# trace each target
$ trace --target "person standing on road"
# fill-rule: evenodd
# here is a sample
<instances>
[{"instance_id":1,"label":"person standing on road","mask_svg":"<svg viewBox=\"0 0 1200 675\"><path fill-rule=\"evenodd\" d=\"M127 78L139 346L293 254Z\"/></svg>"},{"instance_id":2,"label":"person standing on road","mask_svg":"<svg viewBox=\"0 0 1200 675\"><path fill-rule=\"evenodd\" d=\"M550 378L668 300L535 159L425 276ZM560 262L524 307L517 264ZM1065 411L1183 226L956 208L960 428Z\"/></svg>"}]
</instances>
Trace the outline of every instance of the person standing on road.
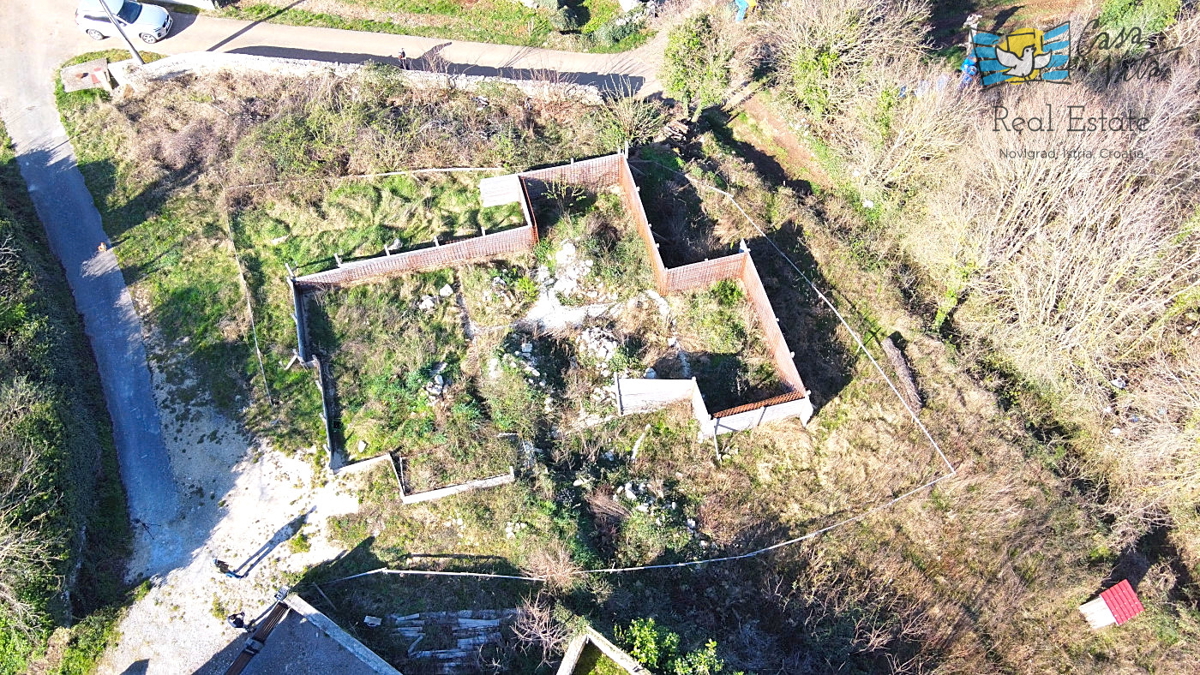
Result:
<instances>
[{"instance_id":1,"label":"person standing on road","mask_svg":"<svg viewBox=\"0 0 1200 675\"><path fill-rule=\"evenodd\" d=\"M241 578L225 561L215 558L213 560L214 566L223 574L227 577L234 578Z\"/></svg>"},{"instance_id":2,"label":"person standing on road","mask_svg":"<svg viewBox=\"0 0 1200 675\"><path fill-rule=\"evenodd\" d=\"M401 48L398 53L398 59L400 68L406 70L410 70L410 63L407 57L405 49Z\"/></svg>"}]
</instances>

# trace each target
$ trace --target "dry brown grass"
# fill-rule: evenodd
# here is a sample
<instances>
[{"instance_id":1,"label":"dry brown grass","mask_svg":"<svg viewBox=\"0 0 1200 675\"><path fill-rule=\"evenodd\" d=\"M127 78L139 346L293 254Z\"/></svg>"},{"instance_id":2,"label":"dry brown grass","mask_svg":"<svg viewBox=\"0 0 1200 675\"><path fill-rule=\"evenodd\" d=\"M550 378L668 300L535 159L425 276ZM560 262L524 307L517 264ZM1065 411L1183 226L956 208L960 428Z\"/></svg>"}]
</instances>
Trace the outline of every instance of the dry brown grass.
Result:
<instances>
[{"instance_id":1,"label":"dry brown grass","mask_svg":"<svg viewBox=\"0 0 1200 675\"><path fill-rule=\"evenodd\" d=\"M1080 469L1112 489L1107 508L1117 519L1112 542L1127 545L1152 526L1171 522L1171 512L1190 522L1200 483L1188 468L1195 440L1187 424L1197 404L1185 394L1191 363L1186 355L1200 295L1200 232L1196 226L1200 97L1196 14L1186 15L1161 38L1161 48L1182 47L1168 78L1104 84L1095 63L1078 62L1071 85L959 89L956 77L919 63L921 4L836 2L813 0L783 6L771 20L780 83L817 132L838 153L847 184L859 197L881 203L886 223L866 226L856 205L826 198L823 215L839 229L924 292L937 315L929 317L939 328L948 319L970 339L979 339L1009 368L1029 383L1077 430L1073 438L1083 457ZM1088 116L1126 114L1148 118L1145 129L1080 133L1068 130L1067 106L1085 106ZM1055 106L1053 132L1018 132L993 123L993 106L1005 106L1009 117L1045 116L1047 101ZM1057 149L1057 159L1011 158L1004 151ZM1133 158L1100 158L1100 149L1141 151ZM1093 150L1092 159L1064 159L1064 149ZM922 94L895 97L900 88Z\"/></svg>"},{"instance_id":2,"label":"dry brown grass","mask_svg":"<svg viewBox=\"0 0 1200 675\"><path fill-rule=\"evenodd\" d=\"M1174 512L1190 522L1200 483L1189 468L1196 440L1187 423L1196 409L1190 341L1200 276L1200 233L1195 226L1200 144L1194 121L1200 111L1195 46L1188 43L1170 78L1162 82L1135 80L1103 89L1084 72L1075 86L1055 88L1050 100L1059 112L1071 105L1149 118L1145 131L1104 131L1084 135L1070 132L1060 116L1053 132L1024 133L996 129L990 116L973 126L948 166L962 181L926 193L918 202L928 217L905 219L905 248L947 289L943 308L958 306L957 323L972 335L983 336L1012 367L1049 395L1067 417L1082 427L1078 445L1084 449L1089 472L1109 481L1113 499L1108 508L1118 517L1113 541L1125 545ZM1046 91L1006 87L991 103L1007 107L1010 116L1045 115ZM1062 148L1138 150L1142 155L1131 158L1062 159ZM1060 149L1057 160L1011 159L1002 151ZM1196 17L1182 21L1167 42L1196 31Z\"/></svg>"},{"instance_id":3,"label":"dry brown grass","mask_svg":"<svg viewBox=\"0 0 1200 675\"><path fill-rule=\"evenodd\" d=\"M602 115L584 113L585 105L566 98L530 99L514 88L498 85L474 94L447 87L407 87L391 66L366 67L347 77L290 78L225 72L209 77L182 77L157 82L148 90L96 108L97 114L75 131L84 134L101 125L125 141L116 150L145 183L172 174L177 188L179 175L216 174L225 184L240 185L303 177L369 173L417 167L510 165L527 166L550 159L545 153L564 137L570 137L577 155L599 150ZM324 193L318 185L296 185L235 196L270 198ZM479 94L487 95L486 105L480 104Z\"/></svg>"},{"instance_id":4,"label":"dry brown grass","mask_svg":"<svg viewBox=\"0 0 1200 675\"><path fill-rule=\"evenodd\" d=\"M577 585L580 580L579 573L582 569L571 558L569 551L562 544L554 543L533 551L527 557L524 564L524 570L533 576L544 580L549 591L556 593L567 592Z\"/></svg>"}]
</instances>

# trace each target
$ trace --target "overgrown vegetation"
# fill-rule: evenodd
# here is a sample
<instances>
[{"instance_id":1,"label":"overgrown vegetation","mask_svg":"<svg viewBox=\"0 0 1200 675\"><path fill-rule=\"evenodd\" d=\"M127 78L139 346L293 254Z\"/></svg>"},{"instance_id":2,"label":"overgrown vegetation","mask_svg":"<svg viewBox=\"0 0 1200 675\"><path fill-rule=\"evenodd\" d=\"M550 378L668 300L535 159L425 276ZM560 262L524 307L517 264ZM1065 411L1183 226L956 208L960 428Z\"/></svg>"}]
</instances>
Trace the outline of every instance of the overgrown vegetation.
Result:
<instances>
[{"instance_id":1,"label":"overgrown vegetation","mask_svg":"<svg viewBox=\"0 0 1200 675\"><path fill-rule=\"evenodd\" d=\"M732 82L731 63L734 48L729 39L720 29L726 26L714 25L715 18L707 13L695 13L670 30L664 57L664 64L662 76L664 89L668 94L680 98L686 107L694 111L693 120L698 119L701 112L705 109L722 102ZM729 24L728 19L717 24Z\"/></svg>"},{"instance_id":2,"label":"overgrown vegetation","mask_svg":"<svg viewBox=\"0 0 1200 675\"><path fill-rule=\"evenodd\" d=\"M891 226L874 252L896 268L912 270L908 290L926 306L931 328L973 340L993 354L992 367L1015 374L1031 397L1044 399L1071 430L1068 439L1088 473L1109 486L1106 509L1115 519L1114 538L1127 546L1153 526L1177 520L1186 525L1178 534L1188 538L1196 499L1179 467L1189 464L1194 447L1194 349L1188 348L1195 321L1200 239L1194 226L1197 203L1182 186L1195 179L1193 124L1200 102L1192 84L1196 17L1189 15L1159 38L1163 48L1181 47L1167 78L1115 80L1107 68L1128 58L1120 48L1094 49L1075 66L1073 86L1054 89L1054 109L1123 110L1147 119L1144 130L1106 128L1081 138L1064 124L1043 134L1023 134L1006 125L982 123L1000 105L1011 116L1045 115L1045 91L1003 86L985 95L953 86L932 87L922 96L897 97L902 86L915 87L911 74L933 81L937 75L920 70L918 31L895 47L897 26L914 26L922 15L910 5L874 5L878 17L866 25L880 42L880 57L866 57L858 15L843 4L817 3L834 17L817 23L807 12L785 13L780 25L781 68L806 68L823 46L854 30L857 79L836 68L814 85L822 92L838 92L830 105L812 104L805 84L784 80L784 89L824 137L834 143L849 172L846 189L890 216ZM1175 14L1158 9L1154 21L1136 13L1151 7L1110 4L1100 18L1111 28L1142 22L1147 32L1173 23ZM1060 149L1056 162L1012 159L1004 153L1023 148ZM858 225L848 217L840 224L853 236ZM1075 148L1091 155L1070 157Z\"/></svg>"},{"instance_id":3,"label":"overgrown vegetation","mask_svg":"<svg viewBox=\"0 0 1200 675\"><path fill-rule=\"evenodd\" d=\"M680 650L680 636L657 625L653 618L633 620L627 629L617 631L617 637L623 642L633 657L653 671L674 675L713 675L724 672L724 663L716 654L717 643L711 640L705 643L702 649L689 652Z\"/></svg>"},{"instance_id":4,"label":"overgrown vegetation","mask_svg":"<svg viewBox=\"0 0 1200 675\"><path fill-rule=\"evenodd\" d=\"M95 195L134 295L164 344L183 345L183 360L158 357L176 385L177 396L205 398L290 450L312 444L321 433L320 402L309 371L286 367L295 347L286 264L301 274L332 263L333 258L380 254L384 245L425 245L430 240L504 229L518 213L508 207L479 210L475 177L397 176L377 181L333 184L315 180L343 175L442 166L530 166L563 156L569 141L572 154L603 151L599 118L579 113L586 106L567 100L530 100L511 88L483 88L488 104L481 105L472 92L407 88L392 68L366 68L348 80L252 77L186 78L159 83L153 96L128 98L116 106L89 92L59 98L67 126L75 135L83 175ZM236 187L290 180L302 182L251 188ZM102 135L85 132L101 123L110 131Z\"/></svg>"},{"instance_id":5,"label":"overgrown vegetation","mask_svg":"<svg viewBox=\"0 0 1200 675\"><path fill-rule=\"evenodd\" d=\"M910 489L938 471L929 450L879 384L859 370L810 435L794 423L720 441L720 455L700 442L688 409L610 420L614 404L604 391L614 374L663 368L677 350L657 302L642 292L651 282L644 249L614 196L550 186L537 216L546 236L534 255L324 294L312 306L314 336L332 356L350 452L362 456L397 450L408 489L423 490L515 467L517 484L416 506L399 505L395 478L386 470L371 479L361 513L334 520L336 536L359 553L339 569L418 563L496 571L525 569L563 580L556 605L606 626L654 615L692 652L715 638L724 661L739 669L781 667L796 655L788 649L753 650L754 640L775 644L789 630L786 620L745 632L723 619L724 611L704 595L680 594L691 584L651 580L663 593L645 593L628 580L578 574L585 568L684 561L769 545ZM486 107L464 92L411 90L398 86L386 69L370 69L346 82L224 78L162 82L152 92L117 103L63 97L65 118L76 133L102 121L122 135L123 144L77 135L85 176L110 196L100 205L142 307L177 353L159 364L258 433L291 450L320 443L319 403L310 372L285 368L295 344L285 263L303 272L374 252L398 238L403 244L501 226L509 216L479 209L468 180L408 176L345 182L316 179L440 164L525 166L607 149L601 133L609 113L561 101L529 101L503 89L489 93ZM350 617L436 609L515 607L522 595L465 589L460 596L394 595L382 580L322 588L338 605L327 609L351 626ZM839 341L825 319L783 269L765 259L759 262L805 363L820 363ZM754 328L738 311L741 288L725 283L698 296L691 315L701 332L744 352ZM624 309L567 331L511 327L545 288L558 286L566 307L619 300ZM753 233L723 216L719 204L682 194L682 222L706 222L720 252ZM772 191L759 181L752 201L776 228L804 215L791 192ZM365 638L373 647L406 665L408 641ZM755 172L715 163L703 175L751 180ZM468 349L457 294L481 331ZM447 551L483 557L436 560L415 555ZM513 652L504 666L522 672L525 654ZM650 193L667 183L641 174ZM811 377L829 399L827 377ZM709 137L703 146L718 154L723 145ZM549 645L534 660L554 659ZM264 354L260 373L254 338Z\"/></svg>"},{"instance_id":6,"label":"overgrown vegetation","mask_svg":"<svg viewBox=\"0 0 1200 675\"><path fill-rule=\"evenodd\" d=\"M711 169L713 151L746 159L784 185L798 156L812 181L814 215L796 219L772 236L818 279L847 294L837 301L866 324L868 340L902 328L908 351L946 356L926 363L926 376L959 393L981 385L993 393L1007 431L982 423L968 440L951 429L986 407L933 402L921 416L931 428L993 455L965 452L958 477L940 484L920 511L960 523L944 533L916 532L912 513L898 515L894 532L855 531L821 549L849 571L846 576L810 575L817 568L801 565L801 584L833 592L835 613L858 607L887 626L888 637L839 632L823 611L800 620L827 664L860 664L863 652L890 654L892 668L1091 670L1107 668L1194 669L1197 656L1174 636L1195 634L1196 495L1190 469L1197 447L1196 288L1200 245L1194 225L1195 129L1196 15L1171 3L1108 3L1102 8L1101 29L1142 28L1156 52L1179 47L1164 78L1120 77L1147 45L1102 48L1074 63L1071 86L968 87L924 46L929 8L922 3L815 2L774 4L764 15L769 58L761 63L761 80L774 88L747 108L758 120L712 114L700 141L682 149L694 176ZM968 531L1009 552L1038 528L1000 517L993 501L999 484L1020 491L1036 486L1048 496L1015 507L1022 518L1050 517L1054 536L1033 552L1001 554L1012 581L971 580L977 545L957 541ZM1121 577L1133 580L1149 610L1145 620L1099 636L1086 633L1073 608ZM1085 134L1067 131L1067 105L1148 118L1144 128L1112 127ZM1045 117L1053 103L1054 132L1020 132L992 120L999 104L1011 119ZM737 162L727 161L706 181L753 199L755 185L736 177ZM926 620L966 611L969 627L943 640ZM858 574L859 567L895 570L901 582L888 592ZM1092 17L1051 15L1036 7L1047 28L1068 17L1080 28ZM1048 150L1057 156L1040 159L1001 153ZM1044 649L1031 649L1040 634L1061 636ZM821 672L818 664L797 662L791 672ZM1027 24L999 24L991 29L1004 32ZM990 589L970 600L969 588Z\"/></svg>"},{"instance_id":7,"label":"overgrown vegetation","mask_svg":"<svg viewBox=\"0 0 1200 675\"><path fill-rule=\"evenodd\" d=\"M89 673L111 635L117 607L124 602L123 563L128 553L129 527L110 426L92 356L62 270L49 248L20 176L5 130L0 126L0 673L22 673L36 667L50 673ZM43 658L51 634L61 647L49 660Z\"/></svg>"},{"instance_id":8,"label":"overgrown vegetation","mask_svg":"<svg viewBox=\"0 0 1200 675\"><path fill-rule=\"evenodd\" d=\"M770 7L771 60L759 64L778 89L767 101L793 129L809 129L813 183L807 187L774 162L771 129L713 113L681 149L648 148L637 167L656 232L689 256L707 256L747 239L819 412L807 430L789 422L699 445L686 408L604 421L599 365L582 352L577 334L512 330L506 326L538 296L536 266L558 275L563 241L552 236L527 260L465 270L456 281L468 308L483 306L496 334L480 353L478 394L464 383L439 413L421 407L432 363L451 362L459 344L456 321L436 311L418 328L408 307L392 301L378 319L416 328L417 347L385 341L378 399L410 414L377 414L408 442L427 443L451 423L519 437L512 454L520 479L513 485L410 508L395 503L395 478L382 472L366 488L364 512L335 520L338 534L353 554L308 576L317 582L388 564L513 573L520 569L555 581L548 600L525 586L361 581L325 586L312 599L349 626L367 615L467 608L543 607L523 630L533 646L498 655L500 671L546 672L572 616L584 616L606 632L650 616L690 654L714 640L727 669L791 673L911 671L1194 669L1197 629L1190 461L1195 449L1196 371L1187 341L1197 328L1192 190L1194 171L1194 57L1188 49L1169 82L1120 84L1104 99L1085 68L1063 101L1151 110L1154 133L1103 136L1102 146L1147 143L1154 152L1128 162L1034 163L998 159L998 148L1029 145L1029 135L995 134L986 115L993 95L1016 115L1038 110L1032 87L978 95L924 60L921 4L802 3ZM192 82L187 99L166 83L149 99L68 109L73 129L133 110L158 140L177 139L189 119L222 128L217 105L251 132L219 135L217 162L174 174L166 163L172 143L132 145L175 205L188 193L215 195L214 175L242 183L449 162L525 166L608 147L594 116L568 104L479 102L457 92L393 90L384 70L371 70L352 89L331 82L277 96L268 84ZM817 539L732 564L609 575L586 573L602 567L668 563L754 550L884 505L942 474L940 460L840 325L756 230L669 170L733 191L764 230L840 306L869 347L894 331L918 375L925 405L921 418L958 468L956 477ZM239 381L263 430L271 417L300 418L293 407L313 390L307 375L275 368L290 357L290 308L275 260L246 267L276 410L249 386L257 367L244 357ZM244 216L286 205L288 223L306 208L326 219L328 183L233 194L235 248L246 261L295 235ZM1094 634L1077 618L1076 607L1117 577L1135 577L1147 614L1116 631ZM90 143L91 162L123 157L106 221L148 236L137 176L136 152ZM576 249L624 260L621 244L565 193L557 216ZM710 320L735 293L728 286L698 299L694 321L715 340L736 339L736 315ZM656 366L667 346L616 338L608 373ZM216 216L203 249L202 208L172 226L191 234L186 254L223 250ZM370 646L406 665L409 640L362 631ZM371 309L370 292L356 290L330 303L331 316ZM1166 46L1194 44L1195 19L1186 16L1162 38ZM427 295L445 279L410 276L392 288ZM624 339L651 322L588 326ZM249 352L245 325L222 340ZM597 214L605 215L605 195L582 195ZM290 437L295 445L320 435L309 428ZM681 235L694 222L708 229L690 239ZM153 260L121 260L135 272ZM377 242L357 231L347 242ZM474 557L429 559L447 551Z\"/></svg>"},{"instance_id":9,"label":"overgrown vegetation","mask_svg":"<svg viewBox=\"0 0 1200 675\"><path fill-rule=\"evenodd\" d=\"M633 49L642 44L650 35L640 11L622 14L616 0L585 0L560 4L557 0L540 0L531 5L509 0L484 0L473 2L458 0L327 0L318 5L295 7L296 3L282 0L244 1L216 11L219 16L247 20L441 38L499 44L601 52L617 52ZM426 69L439 69L436 59L424 65Z\"/></svg>"}]
</instances>

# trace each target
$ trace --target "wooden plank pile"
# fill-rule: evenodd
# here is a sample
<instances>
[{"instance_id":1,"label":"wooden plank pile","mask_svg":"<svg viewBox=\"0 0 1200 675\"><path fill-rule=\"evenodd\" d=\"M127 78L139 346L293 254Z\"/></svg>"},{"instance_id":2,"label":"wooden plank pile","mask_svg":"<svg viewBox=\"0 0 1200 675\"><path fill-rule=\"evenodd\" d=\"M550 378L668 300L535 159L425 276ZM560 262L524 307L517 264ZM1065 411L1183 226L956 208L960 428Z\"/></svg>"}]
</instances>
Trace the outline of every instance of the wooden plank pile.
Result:
<instances>
[{"instance_id":1,"label":"wooden plank pile","mask_svg":"<svg viewBox=\"0 0 1200 675\"><path fill-rule=\"evenodd\" d=\"M514 609L497 610L468 610L453 612L429 612L402 616L392 615L388 617L396 633L413 640L408 649L408 656L413 659L434 661L432 671L449 674L462 672L472 667L484 646L501 642L503 623L516 617L518 610Z\"/></svg>"}]
</instances>

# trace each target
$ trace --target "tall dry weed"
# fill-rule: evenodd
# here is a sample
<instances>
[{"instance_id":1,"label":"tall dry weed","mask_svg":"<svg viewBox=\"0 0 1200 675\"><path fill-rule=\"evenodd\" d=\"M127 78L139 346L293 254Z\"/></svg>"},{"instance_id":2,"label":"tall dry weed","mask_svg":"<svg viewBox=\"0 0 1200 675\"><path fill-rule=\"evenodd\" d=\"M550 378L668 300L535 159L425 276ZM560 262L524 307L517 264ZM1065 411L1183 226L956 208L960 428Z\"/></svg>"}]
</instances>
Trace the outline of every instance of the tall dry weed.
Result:
<instances>
[{"instance_id":1,"label":"tall dry weed","mask_svg":"<svg viewBox=\"0 0 1200 675\"><path fill-rule=\"evenodd\" d=\"M892 218L868 225L856 208L837 227L852 240L883 238L871 249L900 256L897 268L918 269L937 310L935 325L953 319L956 330L987 343L998 359L1047 396L1074 429L1087 471L1110 488L1108 508L1116 516L1115 541L1125 544L1155 525L1192 517L1200 497L1200 477L1194 473L1196 406L1192 388L1195 318L1200 309L1200 133L1200 17L1188 12L1153 42L1156 51L1174 50L1168 75L1162 79L1107 78L1104 58L1076 59L1069 85L961 86L957 75L922 59L926 5L915 2L800 0L773 9L769 22L777 80L799 114L840 159L847 182L863 198L888 203ZM1144 123L1076 131L1069 116L1097 117L1146 119ZM1041 131L1021 130L1012 122L1041 117ZM1074 17L1076 43L1088 17ZM826 200L826 218L836 213L836 200Z\"/></svg>"},{"instance_id":2,"label":"tall dry weed","mask_svg":"<svg viewBox=\"0 0 1200 675\"><path fill-rule=\"evenodd\" d=\"M944 166L940 187L923 193L900 224L905 249L940 281L944 316L956 310L958 328L987 340L1009 365L1053 399L1067 418L1084 430L1078 438L1094 474L1109 482L1118 542L1127 543L1150 527L1167 521L1170 513L1189 514L1200 499L1200 477L1190 468L1196 455L1194 382L1194 343L1180 327L1200 302L1200 231L1197 227L1200 180L1200 97L1196 43L1187 39L1198 32L1196 16L1185 17L1162 41L1183 47L1168 78L1105 82L1100 72L1078 71L1071 86L1004 86L986 96L983 111ZM1090 132L1073 131L1102 114L1127 120ZM1017 131L1011 120L1040 118L1044 129L1052 115L1053 130ZM1129 125L1129 117L1147 121Z\"/></svg>"}]
</instances>

